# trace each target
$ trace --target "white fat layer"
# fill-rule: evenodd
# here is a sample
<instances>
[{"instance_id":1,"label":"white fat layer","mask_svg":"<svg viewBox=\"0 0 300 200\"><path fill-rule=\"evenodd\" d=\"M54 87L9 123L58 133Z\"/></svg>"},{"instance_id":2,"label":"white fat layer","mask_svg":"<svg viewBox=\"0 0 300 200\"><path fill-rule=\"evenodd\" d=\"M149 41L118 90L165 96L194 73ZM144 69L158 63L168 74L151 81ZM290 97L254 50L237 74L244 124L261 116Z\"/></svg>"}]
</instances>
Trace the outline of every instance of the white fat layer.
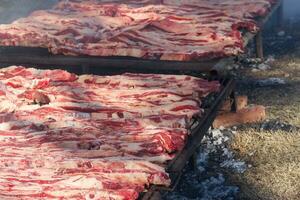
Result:
<instances>
[{"instance_id":1,"label":"white fat layer","mask_svg":"<svg viewBox=\"0 0 300 200\"><path fill-rule=\"evenodd\" d=\"M101 181L100 181L93 177L88 177L79 175L77 176L73 176L65 180L59 182L59 185L62 185L68 187L72 187L86 189L95 188L99 189L103 189L103 185L102 185Z\"/></svg>"}]
</instances>

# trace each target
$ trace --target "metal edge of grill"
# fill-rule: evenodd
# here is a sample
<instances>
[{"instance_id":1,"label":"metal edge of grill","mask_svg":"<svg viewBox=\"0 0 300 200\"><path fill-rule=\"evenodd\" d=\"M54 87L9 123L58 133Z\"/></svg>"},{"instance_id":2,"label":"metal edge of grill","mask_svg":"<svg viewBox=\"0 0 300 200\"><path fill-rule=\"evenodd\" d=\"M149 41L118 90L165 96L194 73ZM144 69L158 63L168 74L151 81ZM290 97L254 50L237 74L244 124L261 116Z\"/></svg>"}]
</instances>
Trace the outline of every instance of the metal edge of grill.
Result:
<instances>
[{"instance_id":1,"label":"metal edge of grill","mask_svg":"<svg viewBox=\"0 0 300 200\"><path fill-rule=\"evenodd\" d=\"M161 192L173 191L176 187L180 180L182 173L182 171L196 150L200 145L202 138L204 137L216 116L218 111L226 99L231 98L234 91L235 85L235 81L230 78L226 78L222 86L221 91L215 94L216 98L214 102L212 103L211 107L206 110L202 118L197 118L197 126L190 131L192 132L186 143L184 148L179 152L177 154L175 158L167 164L166 170L170 175L172 181L172 185L169 187L154 186L150 186L149 190L144 193L140 194L140 200L152 200L159 199Z\"/></svg>"}]
</instances>

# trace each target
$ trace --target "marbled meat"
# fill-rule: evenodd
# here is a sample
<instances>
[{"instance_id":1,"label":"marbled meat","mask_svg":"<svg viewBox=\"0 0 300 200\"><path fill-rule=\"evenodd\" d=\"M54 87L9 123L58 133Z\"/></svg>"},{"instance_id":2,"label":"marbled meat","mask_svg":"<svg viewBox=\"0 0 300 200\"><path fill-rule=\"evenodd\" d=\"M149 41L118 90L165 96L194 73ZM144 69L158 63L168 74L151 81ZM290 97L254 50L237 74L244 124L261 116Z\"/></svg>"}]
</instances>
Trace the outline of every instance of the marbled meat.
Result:
<instances>
[{"instance_id":1,"label":"marbled meat","mask_svg":"<svg viewBox=\"0 0 300 200\"><path fill-rule=\"evenodd\" d=\"M169 186L171 181L164 168L168 161L174 158L175 154L183 148L189 135L188 126L193 116L201 116L202 112L200 99L211 93L219 91L220 86L218 82L211 82L195 77L179 75L128 74L109 76L84 75L80 76L61 70L40 70L18 66L0 69L0 199L7 200L52 199L85 200L120 199L137 199L140 193L146 190L149 185L156 185Z\"/></svg>"},{"instance_id":2,"label":"marbled meat","mask_svg":"<svg viewBox=\"0 0 300 200\"><path fill-rule=\"evenodd\" d=\"M243 52L243 42L241 29L255 33L259 29L256 19L267 15L276 0L162 0L147 0L143 1L131 0L88 0L84 1L74 0L58 2L52 9L35 11L27 17L19 19L10 24L0 25L0 46L19 46L48 48L52 54L102 56L125 56L149 59L172 60L187 61L236 55Z\"/></svg>"}]
</instances>

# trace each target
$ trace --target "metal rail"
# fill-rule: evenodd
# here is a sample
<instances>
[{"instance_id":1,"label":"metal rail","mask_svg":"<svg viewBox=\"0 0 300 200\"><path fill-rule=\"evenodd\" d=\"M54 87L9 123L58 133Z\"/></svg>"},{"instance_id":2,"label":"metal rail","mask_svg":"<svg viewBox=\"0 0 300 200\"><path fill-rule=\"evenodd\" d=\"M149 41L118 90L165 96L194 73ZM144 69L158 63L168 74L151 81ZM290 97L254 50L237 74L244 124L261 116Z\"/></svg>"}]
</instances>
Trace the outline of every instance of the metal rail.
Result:
<instances>
[{"instance_id":1,"label":"metal rail","mask_svg":"<svg viewBox=\"0 0 300 200\"><path fill-rule=\"evenodd\" d=\"M11 64L26 65L30 66L30 65L51 67L52 66L68 66L90 68L94 67L103 68L109 70L113 69L118 70L155 70L174 71L183 70L200 71L205 72L210 70L220 59L213 59L189 62L175 61L148 60L144 59L125 57L106 57L84 56L76 56L54 55L50 54L47 49L42 48L22 47L0 47L0 63L11 65Z\"/></svg>"}]
</instances>

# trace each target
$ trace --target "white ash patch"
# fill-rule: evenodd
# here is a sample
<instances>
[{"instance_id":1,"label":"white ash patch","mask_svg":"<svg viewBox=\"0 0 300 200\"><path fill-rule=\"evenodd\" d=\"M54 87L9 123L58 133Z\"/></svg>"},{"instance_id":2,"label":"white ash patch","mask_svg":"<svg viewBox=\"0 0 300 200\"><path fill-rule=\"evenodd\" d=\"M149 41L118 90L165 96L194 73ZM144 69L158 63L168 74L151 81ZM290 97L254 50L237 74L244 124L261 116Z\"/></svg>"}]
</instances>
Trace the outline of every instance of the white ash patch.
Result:
<instances>
[{"instance_id":1,"label":"white ash patch","mask_svg":"<svg viewBox=\"0 0 300 200\"><path fill-rule=\"evenodd\" d=\"M285 79L280 78L276 78L272 77L273 78L259 79L253 79L239 80L239 84L243 84L245 88L246 87L273 87L284 86L288 86L288 84ZM286 95L285 93L282 95Z\"/></svg>"},{"instance_id":2,"label":"white ash patch","mask_svg":"<svg viewBox=\"0 0 300 200\"><path fill-rule=\"evenodd\" d=\"M250 125L241 125L237 128L240 130L246 130L249 128L251 128L259 132L260 131L268 131L272 132L281 131L289 133L296 132L300 130L300 127L295 126L281 121L278 119L274 119L270 120L266 120L262 122L254 123L253 123Z\"/></svg>"},{"instance_id":3,"label":"white ash patch","mask_svg":"<svg viewBox=\"0 0 300 200\"><path fill-rule=\"evenodd\" d=\"M227 159L220 164L221 167L224 167L229 168L239 173L244 173L246 171L247 167L245 163L246 162L236 160L233 155L233 153L226 148L224 148L223 151L223 157L224 155Z\"/></svg>"},{"instance_id":4,"label":"white ash patch","mask_svg":"<svg viewBox=\"0 0 300 200\"><path fill-rule=\"evenodd\" d=\"M228 185L226 178L222 172L224 169L238 173L244 173L249 166L244 162L235 158L234 155L227 146L236 132L236 131L229 129L211 129L206 137L202 140L196 162L196 170L187 169L187 170L183 176L177 189L173 192L169 193L163 198L167 200L202 200L225 199L235 199L239 190L238 186Z\"/></svg>"},{"instance_id":5,"label":"white ash patch","mask_svg":"<svg viewBox=\"0 0 300 200\"><path fill-rule=\"evenodd\" d=\"M277 36L282 37L284 37L286 35L285 31L282 30L282 31L277 32Z\"/></svg>"},{"instance_id":6,"label":"white ash patch","mask_svg":"<svg viewBox=\"0 0 300 200\"><path fill-rule=\"evenodd\" d=\"M195 191L190 191L191 194L186 195L180 191L176 191L164 197L164 199L169 200L212 200L219 199L234 200L239 190L239 188L235 186L230 186L226 185L226 180L224 176L220 173L219 174L207 178L197 182L192 185L188 185Z\"/></svg>"},{"instance_id":7,"label":"white ash patch","mask_svg":"<svg viewBox=\"0 0 300 200\"><path fill-rule=\"evenodd\" d=\"M271 67L265 63L260 63L262 64L257 65L256 69L264 71L270 69L271 69Z\"/></svg>"},{"instance_id":8,"label":"white ash patch","mask_svg":"<svg viewBox=\"0 0 300 200\"><path fill-rule=\"evenodd\" d=\"M246 171L247 167L246 163L242 161L235 159L234 156L233 152L231 152L227 146L234 134L237 132L229 129L212 129L214 130L210 130L209 135L204 138L203 142L202 142L205 153L210 154L216 153L216 154L220 155L219 160L215 160L220 163L220 167L227 168L232 170L238 173L243 173ZM199 164L204 162L200 158L201 162Z\"/></svg>"},{"instance_id":9,"label":"white ash patch","mask_svg":"<svg viewBox=\"0 0 300 200\"><path fill-rule=\"evenodd\" d=\"M212 177L202 182L201 184L205 191L203 196L201 199L205 200L206 199L212 199L210 200L217 199L224 199L224 197L228 197L225 199L234 199L234 197L238 191L239 190L238 187L228 186L225 185L225 179L223 175L219 173L217 177Z\"/></svg>"},{"instance_id":10,"label":"white ash patch","mask_svg":"<svg viewBox=\"0 0 300 200\"><path fill-rule=\"evenodd\" d=\"M282 85L286 84L286 81L284 79L278 78L266 78L268 79L259 80L255 83L259 86L264 87L269 86Z\"/></svg>"},{"instance_id":11,"label":"white ash patch","mask_svg":"<svg viewBox=\"0 0 300 200\"><path fill-rule=\"evenodd\" d=\"M270 66L275 62L275 59L273 55L269 55L265 60L263 60L259 58L250 58L246 56L242 57L240 57L239 61L237 63L238 65L243 66L246 68L250 68L252 72L264 71L269 70L273 67Z\"/></svg>"},{"instance_id":12,"label":"white ash patch","mask_svg":"<svg viewBox=\"0 0 300 200\"><path fill-rule=\"evenodd\" d=\"M228 60L225 62L223 62L219 65L221 66L216 66L216 69L220 70L233 71L246 68L251 69L251 71L255 72L262 71L270 70L272 68L272 64L276 61L274 56L273 55L269 55L265 60L258 58L254 58L250 57L247 55L243 55L239 57L238 60Z\"/></svg>"}]
</instances>

